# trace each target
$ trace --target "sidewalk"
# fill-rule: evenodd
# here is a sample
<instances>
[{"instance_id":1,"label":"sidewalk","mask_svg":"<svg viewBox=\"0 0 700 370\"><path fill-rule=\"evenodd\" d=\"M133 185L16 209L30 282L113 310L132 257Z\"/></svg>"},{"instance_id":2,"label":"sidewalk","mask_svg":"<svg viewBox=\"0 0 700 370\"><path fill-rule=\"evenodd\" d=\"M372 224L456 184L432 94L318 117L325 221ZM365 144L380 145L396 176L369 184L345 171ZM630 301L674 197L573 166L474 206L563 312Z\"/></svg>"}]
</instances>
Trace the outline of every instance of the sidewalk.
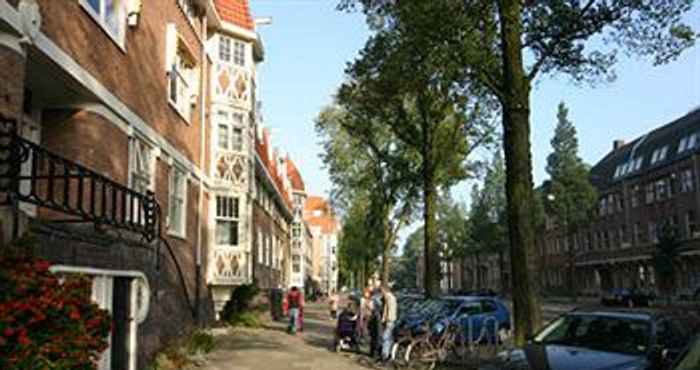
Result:
<instances>
[{"instance_id":1,"label":"sidewalk","mask_svg":"<svg viewBox=\"0 0 700 370\"><path fill-rule=\"evenodd\" d=\"M207 365L199 369L210 370L328 370L332 369L345 370L365 370L372 367L362 364L363 356L347 353L338 354L332 351L333 332L335 323L327 318L325 307L321 308L315 305L309 305L306 312L304 332L300 333L295 336L285 334L285 323L270 323L266 329L255 330L249 329L228 329L220 331L216 337L217 345L215 350L207 356Z\"/></svg>"}]
</instances>

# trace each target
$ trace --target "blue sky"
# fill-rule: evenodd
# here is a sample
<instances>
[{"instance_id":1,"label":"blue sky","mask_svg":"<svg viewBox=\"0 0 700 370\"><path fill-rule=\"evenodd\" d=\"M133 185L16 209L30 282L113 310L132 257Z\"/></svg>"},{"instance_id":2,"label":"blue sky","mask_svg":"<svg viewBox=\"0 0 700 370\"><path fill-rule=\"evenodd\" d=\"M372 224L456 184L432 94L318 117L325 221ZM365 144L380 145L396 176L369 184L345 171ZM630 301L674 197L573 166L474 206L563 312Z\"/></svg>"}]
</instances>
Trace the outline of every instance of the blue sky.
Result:
<instances>
[{"instance_id":1,"label":"blue sky","mask_svg":"<svg viewBox=\"0 0 700 370\"><path fill-rule=\"evenodd\" d=\"M258 68L258 81L266 125L272 129L274 145L289 153L300 169L308 191L313 194L326 194L331 186L319 156L320 149L313 122L320 109L331 102L331 96L343 79L343 70L347 61L353 59L366 40L368 34L362 15L342 13L335 10L336 0L251 0L252 11L256 17L271 16L274 24L257 28L265 41L266 59ZM696 46L670 65L653 67L649 61L623 58L616 66L618 78L611 84L594 88L572 84L564 76L540 79L534 88L532 99L532 138L535 183L539 183L546 178L544 168L556 119L557 104L563 100L568 105L571 119L577 127L582 159L593 164L611 150L613 139L631 140L650 129L666 123L700 105L700 47ZM700 30L700 7L696 6L686 17L696 30Z\"/></svg>"}]
</instances>

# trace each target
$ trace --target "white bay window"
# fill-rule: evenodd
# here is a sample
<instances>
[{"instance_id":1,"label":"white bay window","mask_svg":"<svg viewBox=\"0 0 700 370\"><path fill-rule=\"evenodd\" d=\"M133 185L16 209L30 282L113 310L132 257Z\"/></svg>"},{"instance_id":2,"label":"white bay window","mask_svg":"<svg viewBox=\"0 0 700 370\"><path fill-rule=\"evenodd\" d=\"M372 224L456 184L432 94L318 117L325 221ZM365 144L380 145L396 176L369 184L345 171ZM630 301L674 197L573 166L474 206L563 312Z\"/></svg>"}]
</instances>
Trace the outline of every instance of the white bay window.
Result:
<instances>
[{"instance_id":1,"label":"white bay window","mask_svg":"<svg viewBox=\"0 0 700 370\"><path fill-rule=\"evenodd\" d=\"M217 245L235 246L239 246L239 199L234 197L216 196L216 241Z\"/></svg>"}]
</instances>

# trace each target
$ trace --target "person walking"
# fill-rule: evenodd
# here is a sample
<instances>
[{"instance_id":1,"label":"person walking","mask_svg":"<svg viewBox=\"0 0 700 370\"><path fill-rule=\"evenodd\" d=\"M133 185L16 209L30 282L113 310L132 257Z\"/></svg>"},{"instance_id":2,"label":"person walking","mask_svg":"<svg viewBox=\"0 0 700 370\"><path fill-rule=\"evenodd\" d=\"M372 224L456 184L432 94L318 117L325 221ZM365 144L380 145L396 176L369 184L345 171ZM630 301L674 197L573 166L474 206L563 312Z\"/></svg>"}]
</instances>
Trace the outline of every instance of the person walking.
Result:
<instances>
[{"instance_id":1,"label":"person walking","mask_svg":"<svg viewBox=\"0 0 700 370\"><path fill-rule=\"evenodd\" d=\"M396 298L391 291L388 286L384 285L381 289L382 290L384 302L382 314L382 355L381 360L385 363L390 360L391 353L393 345L393 330L397 319L398 311Z\"/></svg>"},{"instance_id":2,"label":"person walking","mask_svg":"<svg viewBox=\"0 0 700 370\"><path fill-rule=\"evenodd\" d=\"M372 310L372 306L371 293L368 287L364 291L359 304L359 315L357 327L357 334L358 338L363 339L367 337L368 328L369 320L371 316Z\"/></svg>"},{"instance_id":3,"label":"person walking","mask_svg":"<svg viewBox=\"0 0 700 370\"><path fill-rule=\"evenodd\" d=\"M297 326L299 322L299 314L302 307L303 303L300 292L296 286L293 286L287 296L288 305L289 309L289 323L288 332L291 334L296 334Z\"/></svg>"}]
</instances>

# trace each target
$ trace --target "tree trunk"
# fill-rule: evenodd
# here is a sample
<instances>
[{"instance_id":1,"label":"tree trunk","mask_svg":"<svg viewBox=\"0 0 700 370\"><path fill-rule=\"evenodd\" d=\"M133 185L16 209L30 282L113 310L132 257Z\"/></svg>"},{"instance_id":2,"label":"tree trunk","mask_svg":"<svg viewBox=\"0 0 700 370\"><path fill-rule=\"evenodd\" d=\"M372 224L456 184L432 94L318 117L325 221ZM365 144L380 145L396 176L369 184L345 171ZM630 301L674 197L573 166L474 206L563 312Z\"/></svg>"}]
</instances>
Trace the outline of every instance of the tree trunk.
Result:
<instances>
[{"instance_id":1,"label":"tree trunk","mask_svg":"<svg viewBox=\"0 0 700 370\"><path fill-rule=\"evenodd\" d=\"M503 250L499 250L498 254L499 256L499 274L500 284L501 294L505 294L506 290L506 284L504 276L504 254Z\"/></svg>"},{"instance_id":2,"label":"tree trunk","mask_svg":"<svg viewBox=\"0 0 700 370\"><path fill-rule=\"evenodd\" d=\"M529 98L530 90L529 81L524 71L522 55L522 12L520 0L499 0L499 18L501 29L501 46L503 58L503 80L501 101L503 109L504 148L506 163L506 182L507 210L509 225L515 330L515 345L524 345L528 336L533 334L541 325L541 314L536 290L535 243L534 224L532 218L533 189L530 145Z\"/></svg>"},{"instance_id":3,"label":"tree trunk","mask_svg":"<svg viewBox=\"0 0 700 370\"><path fill-rule=\"evenodd\" d=\"M389 287L390 271L391 248L391 244L393 244L393 239L391 230L391 226L388 219L388 213L384 216L383 227L383 234L382 257L382 267L381 276L382 286Z\"/></svg>"},{"instance_id":4,"label":"tree trunk","mask_svg":"<svg viewBox=\"0 0 700 370\"><path fill-rule=\"evenodd\" d=\"M480 260L480 256L478 252L475 254L476 270L475 268L476 274L476 290L478 290L482 289L481 272Z\"/></svg>"},{"instance_id":5,"label":"tree trunk","mask_svg":"<svg viewBox=\"0 0 700 370\"><path fill-rule=\"evenodd\" d=\"M576 285L575 268L575 239L574 241L575 235L572 235L570 241L572 242L568 244L568 262L567 266L568 270L568 287L571 297L572 302L577 302L577 296L578 294Z\"/></svg>"},{"instance_id":6,"label":"tree trunk","mask_svg":"<svg viewBox=\"0 0 700 370\"><path fill-rule=\"evenodd\" d=\"M424 281L425 291L428 298L437 298L440 293L440 262L437 249L436 236L435 208L436 194L432 172L427 163L424 173L424 273Z\"/></svg>"}]
</instances>

